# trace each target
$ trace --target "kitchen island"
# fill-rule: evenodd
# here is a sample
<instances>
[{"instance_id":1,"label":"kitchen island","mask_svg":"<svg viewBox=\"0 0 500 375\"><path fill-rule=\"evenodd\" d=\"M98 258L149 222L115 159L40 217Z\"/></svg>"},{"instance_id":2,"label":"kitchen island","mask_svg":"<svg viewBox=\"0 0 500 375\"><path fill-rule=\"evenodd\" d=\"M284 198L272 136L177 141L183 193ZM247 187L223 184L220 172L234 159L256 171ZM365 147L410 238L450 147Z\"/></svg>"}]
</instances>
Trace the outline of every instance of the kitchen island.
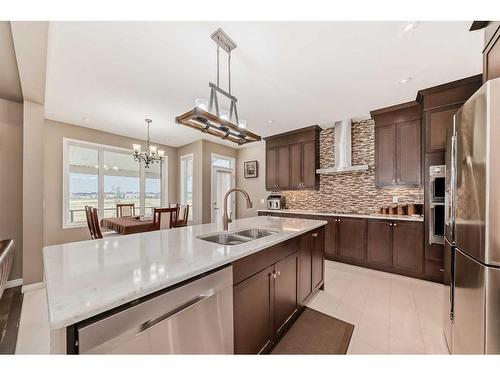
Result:
<instances>
[{"instance_id":1,"label":"kitchen island","mask_svg":"<svg viewBox=\"0 0 500 375\"><path fill-rule=\"evenodd\" d=\"M296 257L296 273L307 274L307 270L299 268L299 256L306 260L302 263L309 267L309 278L296 276L294 285L290 285L287 290L297 289L296 304L293 313L295 317L303 301L323 284L323 227L328 222L321 220L307 220L291 218L255 217L233 221L229 227L229 232L241 231L253 228L271 231L269 235L239 244L223 245L200 238L223 232L220 224L207 224L115 237L107 239L85 241L45 247L43 251L44 273L47 294L51 335L51 352L56 353L74 352L69 349L73 344L78 345L78 338L73 337L75 325L116 309L124 309L154 294L184 285L189 281L231 265L235 296L235 352L253 352L253 343L242 343L238 341L239 327L244 325L245 313L239 308L249 301L237 294L243 283L263 270L269 269L285 258ZM282 332L285 326L292 321L284 309L279 309L285 315L273 319L273 325L285 318L284 324L277 328L277 335L271 338L265 348L269 349L274 341ZM312 259L304 258L305 253L314 256L314 249L319 249L321 260L321 282L313 286L313 273L317 279L319 270L317 261L313 267ZM279 270L274 267L267 276L270 280L276 279ZM287 268L292 264L286 261ZM297 246L300 242L306 246ZM238 342L242 345L238 351Z\"/></svg>"}]
</instances>

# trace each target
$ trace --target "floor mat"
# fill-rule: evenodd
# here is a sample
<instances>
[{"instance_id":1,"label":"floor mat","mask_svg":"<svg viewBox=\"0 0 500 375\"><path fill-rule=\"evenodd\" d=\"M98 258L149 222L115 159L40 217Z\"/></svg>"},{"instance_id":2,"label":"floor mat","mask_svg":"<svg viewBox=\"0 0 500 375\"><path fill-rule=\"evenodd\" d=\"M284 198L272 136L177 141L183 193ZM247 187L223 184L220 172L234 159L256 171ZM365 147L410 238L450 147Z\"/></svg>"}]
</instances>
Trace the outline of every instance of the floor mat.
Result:
<instances>
[{"instance_id":1,"label":"floor mat","mask_svg":"<svg viewBox=\"0 0 500 375\"><path fill-rule=\"evenodd\" d=\"M306 307L300 316L272 351L271 354L346 354L352 334L354 329L354 325Z\"/></svg>"}]
</instances>

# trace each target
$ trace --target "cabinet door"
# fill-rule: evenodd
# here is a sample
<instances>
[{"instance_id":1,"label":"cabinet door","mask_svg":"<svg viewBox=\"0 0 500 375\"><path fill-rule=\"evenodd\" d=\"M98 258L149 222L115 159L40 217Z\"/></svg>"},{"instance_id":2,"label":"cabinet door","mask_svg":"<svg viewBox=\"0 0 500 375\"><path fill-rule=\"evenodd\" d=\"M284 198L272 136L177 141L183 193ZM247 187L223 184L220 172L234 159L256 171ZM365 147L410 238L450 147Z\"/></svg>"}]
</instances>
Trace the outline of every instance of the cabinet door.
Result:
<instances>
[{"instance_id":1,"label":"cabinet door","mask_svg":"<svg viewBox=\"0 0 500 375\"><path fill-rule=\"evenodd\" d=\"M426 153L438 151L445 151L446 145L446 131L448 124L452 123L454 114L462 106L461 105L453 105L431 110L425 112L425 131L426 145L425 149Z\"/></svg>"},{"instance_id":2,"label":"cabinet door","mask_svg":"<svg viewBox=\"0 0 500 375\"><path fill-rule=\"evenodd\" d=\"M407 185L418 186L421 182L421 165L420 120L416 120L398 124L396 128L397 130L397 166L396 181L397 185Z\"/></svg>"},{"instance_id":3,"label":"cabinet door","mask_svg":"<svg viewBox=\"0 0 500 375\"><path fill-rule=\"evenodd\" d=\"M423 267L424 252L423 249L423 223L419 222L408 222L401 221L393 223L393 263L395 268L421 274Z\"/></svg>"},{"instance_id":4,"label":"cabinet door","mask_svg":"<svg viewBox=\"0 0 500 375\"><path fill-rule=\"evenodd\" d=\"M337 256L337 218L327 217L320 217L317 219L323 220L327 219L328 223L325 228L324 238L325 238L324 244L325 248L324 248L326 259L335 259Z\"/></svg>"},{"instance_id":5,"label":"cabinet door","mask_svg":"<svg viewBox=\"0 0 500 375\"><path fill-rule=\"evenodd\" d=\"M298 282L299 304L304 305L305 300L309 297L312 291L312 245L311 247L312 236L309 234L302 236L299 240L299 267Z\"/></svg>"},{"instance_id":6,"label":"cabinet door","mask_svg":"<svg viewBox=\"0 0 500 375\"><path fill-rule=\"evenodd\" d=\"M279 189L284 189L289 188L290 182L290 169L289 158L290 160L289 151L289 146L278 147L278 156L277 179L277 184Z\"/></svg>"},{"instance_id":7,"label":"cabinet door","mask_svg":"<svg viewBox=\"0 0 500 375\"><path fill-rule=\"evenodd\" d=\"M274 330L278 336L283 329L286 323L298 310L297 282L298 270L298 254L295 253L288 256L275 264L274 271L276 276L274 279Z\"/></svg>"},{"instance_id":8,"label":"cabinet door","mask_svg":"<svg viewBox=\"0 0 500 375\"><path fill-rule=\"evenodd\" d=\"M317 289L323 284L324 278L324 233L322 229L318 229L318 230L312 233L312 286L313 290Z\"/></svg>"},{"instance_id":9,"label":"cabinet door","mask_svg":"<svg viewBox=\"0 0 500 375\"><path fill-rule=\"evenodd\" d=\"M367 262L369 265L380 266L391 268L393 260L392 247L392 222L381 220L368 220L367 228Z\"/></svg>"},{"instance_id":10,"label":"cabinet door","mask_svg":"<svg viewBox=\"0 0 500 375\"><path fill-rule=\"evenodd\" d=\"M302 187L309 188L316 188L316 170L317 166L316 159L316 142L314 141L303 142L302 155Z\"/></svg>"},{"instance_id":11,"label":"cabinet door","mask_svg":"<svg viewBox=\"0 0 500 375\"><path fill-rule=\"evenodd\" d=\"M266 350L272 345L273 339L273 329L272 325L273 317L273 280L272 275L274 268L271 266L249 278L234 286L233 291L234 333L235 354L256 354Z\"/></svg>"},{"instance_id":12,"label":"cabinet door","mask_svg":"<svg viewBox=\"0 0 500 375\"><path fill-rule=\"evenodd\" d=\"M390 125L388 126L379 126L375 128L375 166L376 186L391 186L395 185L396 179L396 142L395 125Z\"/></svg>"},{"instance_id":13,"label":"cabinet door","mask_svg":"<svg viewBox=\"0 0 500 375\"><path fill-rule=\"evenodd\" d=\"M302 143L290 144L290 189L297 189L301 187L302 181Z\"/></svg>"},{"instance_id":14,"label":"cabinet door","mask_svg":"<svg viewBox=\"0 0 500 375\"><path fill-rule=\"evenodd\" d=\"M275 148L266 149L266 190L272 190L276 189L278 184L277 177L278 176L277 172L278 162L278 150Z\"/></svg>"},{"instance_id":15,"label":"cabinet door","mask_svg":"<svg viewBox=\"0 0 500 375\"><path fill-rule=\"evenodd\" d=\"M354 261L358 263L365 262L366 244L366 219L352 218L347 218L343 217L339 219L338 225L339 231L339 249L338 247L339 257L349 261Z\"/></svg>"}]
</instances>

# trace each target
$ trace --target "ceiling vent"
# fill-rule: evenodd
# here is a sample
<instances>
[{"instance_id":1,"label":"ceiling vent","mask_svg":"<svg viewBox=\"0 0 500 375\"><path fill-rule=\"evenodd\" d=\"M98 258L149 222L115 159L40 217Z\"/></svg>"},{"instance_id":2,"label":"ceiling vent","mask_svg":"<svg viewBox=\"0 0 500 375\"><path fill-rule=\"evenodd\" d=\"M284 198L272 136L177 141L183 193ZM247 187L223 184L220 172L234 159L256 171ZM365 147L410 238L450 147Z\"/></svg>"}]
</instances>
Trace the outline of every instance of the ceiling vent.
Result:
<instances>
[{"instance_id":1,"label":"ceiling vent","mask_svg":"<svg viewBox=\"0 0 500 375\"><path fill-rule=\"evenodd\" d=\"M335 166L327 168L316 169L316 173L321 174L329 174L362 171L368 170L368 165L360 165L352 166L352 149L351 147L352 143L351 132L352 124L351 119L345 119L347 120L337 121L334 126L335 136Z\"/></svg>"}]
</instances>

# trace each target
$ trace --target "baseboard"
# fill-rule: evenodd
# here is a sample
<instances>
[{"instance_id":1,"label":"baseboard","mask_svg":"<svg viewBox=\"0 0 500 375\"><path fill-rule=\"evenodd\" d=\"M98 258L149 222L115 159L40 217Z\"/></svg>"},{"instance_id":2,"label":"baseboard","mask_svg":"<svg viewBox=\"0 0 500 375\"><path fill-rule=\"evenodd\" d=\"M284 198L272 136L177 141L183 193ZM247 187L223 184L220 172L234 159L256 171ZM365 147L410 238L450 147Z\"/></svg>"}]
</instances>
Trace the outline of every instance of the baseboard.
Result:
<instances>
[{"instance_id":1,"label":"baseboard","mask_svg":"<svg viewBox=\"0 0 500 375\"><path fill-rule=\"evenodd\" d=\"M7 281L5 285L5 289L20 286L22 285L22 278L18 278L20 279L15 279Z\"/></svg>"},{"instance_id":2,"label":"baseboard","mask_svg":"<svg viewBox=\"0 0 500 375\"><path fill-rule=\"evenodd\" d=\"M25 293L40 289L44 288L45 286L44 282L37 282L39 283L34 283L26 285L23 285L22 289L22 293Z\"/></svg>"}]
</instances>

